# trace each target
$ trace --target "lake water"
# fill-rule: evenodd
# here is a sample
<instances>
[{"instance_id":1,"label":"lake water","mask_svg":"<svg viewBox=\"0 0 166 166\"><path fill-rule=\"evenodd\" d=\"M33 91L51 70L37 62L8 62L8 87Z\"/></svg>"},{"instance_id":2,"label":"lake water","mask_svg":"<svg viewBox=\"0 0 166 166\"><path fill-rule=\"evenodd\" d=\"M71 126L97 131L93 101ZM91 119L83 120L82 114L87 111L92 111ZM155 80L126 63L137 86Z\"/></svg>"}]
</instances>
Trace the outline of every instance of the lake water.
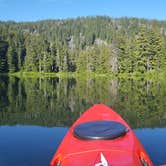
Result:
<instances>
[{"instance_id":1,"label":"lake water","mask_svg":"<svg viewBox=\"0 0 166 166\"><path fill-rule=\"evenodd\" d=\"M156 166L161 164L166 163L166 86L166 82L162 81L149 81L141 79L140 80L124 79L94 78L70 78L66 79L58 78L26 78L22 79L11 77L11 78L0 76L0 165L5 166L47 166L61 141L71 124L89 107L96 103L103 103L111 107L119 113L129 124L131 126L143 145Z\"/></svg>"}]
</instances>

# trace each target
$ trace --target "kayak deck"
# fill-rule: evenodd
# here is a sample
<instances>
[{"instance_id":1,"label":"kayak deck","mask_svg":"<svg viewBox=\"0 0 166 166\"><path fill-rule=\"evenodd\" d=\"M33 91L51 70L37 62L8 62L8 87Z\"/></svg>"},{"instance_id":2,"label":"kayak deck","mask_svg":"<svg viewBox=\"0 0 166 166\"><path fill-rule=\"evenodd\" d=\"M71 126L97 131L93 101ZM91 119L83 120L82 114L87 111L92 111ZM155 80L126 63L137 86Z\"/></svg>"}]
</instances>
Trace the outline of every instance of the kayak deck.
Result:
<instances>
[{"instance_id":1,"label":"kayak deck","mask_svg":"<svg viewBox=\"0 0 166 166\"><path fill-rule=\"evenodd\" d=\"M136 166L140 166L148 164L148 166L152 166L153 165L149 158L144 149L128 124L114 111L108 107L103 104L96 104L83 113L79 119L73 124L64 138L62 142L54 156L50 164L52 166L86 166L94 166L103 165L131 166L135 165ZM95 122L103 122L109 122L107 123L114 122L126 127L124 127L125 133L114 138L110 139L88 139L80 138L75 132L78 126ZM89 131L100 130L100 125L93 128L93 129L89 128ZM84 132L88 129L87 125Z\"/></svg>"}]
</instances>

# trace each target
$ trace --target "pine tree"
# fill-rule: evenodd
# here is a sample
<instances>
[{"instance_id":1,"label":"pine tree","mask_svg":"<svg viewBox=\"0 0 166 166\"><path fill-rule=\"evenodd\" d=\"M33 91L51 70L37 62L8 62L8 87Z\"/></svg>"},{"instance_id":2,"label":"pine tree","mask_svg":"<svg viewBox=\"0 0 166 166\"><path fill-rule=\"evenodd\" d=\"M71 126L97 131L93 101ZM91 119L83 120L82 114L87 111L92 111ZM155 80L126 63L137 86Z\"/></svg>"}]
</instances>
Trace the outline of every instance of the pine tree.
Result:
<instances>
[{"instance_id":1,"label":"pine tree","mask_svg":"<svg viewBox=\"0 0 166 166\"><path fill-rule=\"evenodd\" d=\"M50 47L51 51L51 71L54 72L55 71L56 73L57 69L56 59L57 53L57 47L55 42L51 44L51 49Z\"/></svg>"},{"instance_id":2,"label":"pine tree","mask_svg":"<svg viewBox=\"0 0 166 166\"><path fill-rule=\"evenodd\" d=\"M12 73L18 71L18 60L17 49L16 51L17 47L17 34L13 32L12 31L9 35L9 40L8 38L9 43L8 41L9 45L7 55L8 71Z\"/></svg>"},{"instance_id":3,"label":"pine tree","mask_svg":"<svg viewBox=\"0 0 166 166\"><path fill-rule=\"evenodd\" d=\"M17 52L16 52L15 48L14 48L11 46L9 46L8 51L8 71L11 73L16 72L18 70L18 66L17 62L18 62L17 56Z\"/></svg>"},{"instance_id":4,"label":"pine tree","mask_svg":"<svg viewBox=\"0 0 166 166\"><path fill-rule=\"evenodd\" d=\"M0 73L8 72L7 71L7 55L8 43L4 41L0 41Z\"/></svg>"},{"instance_id":5,"label":"pine tree","mask_svg":"<svg viewBox=\"0 0 166 166\"><path fill-rule=\"evenodd\" d=\"M134 55L135 59L134 62L135 60L134 64L136 61L136 67L135 65L134 71L136 71L144 73L147 69L147 62L149 57L150 51L150 46L148 40L147 33L145 27L142 27L140 31L136 37L135 42Z\"/></svg>"},{"instance_id":6,"label":"pine tree","mask_svg":"<svg viewBox=\"0 0 166 166\"><path fill-rule=\"evenodd\" d=\"M26 71L41 71L42 69L42 63L41 58L42 54L41 53L41 49L40 49L42 45L41 44L40 42L39 44L38 38L34 36L28 36L26 43L26 55L25 59L24 68Z\"/></svg>"},{"instance_id":7,"label":"pine tree","mask_svg":"<svg viewBox=\"0 0 166 166\"><path fill-rule=\"evenodd\" d=\"M161 61L159 60L162 59L161 57L164 55L164 45L162 41L162 38L159 33L157 33L152 29L150 29L148 33L148 39L150 47L150 54L147 61L147 70L153 70L151 69L159 70Z\"/></svg>"},{"instance_id":8,"label":"pine tree","mask_svg":"<svg viewBox=\"0 0 166 166\"><path fill-rule=\"evenodd\" d=\"M163 55L164 53L163 44L160 35L157 34L160 34L153 31L155 30L151 29L148 29L142 28L139 33L138 36L136 36L134 52L135 60L137 61L137 65L135 69L134 69L135 71L144 72L149 71L154 69L157 70L160 68L160 59Z\"/></svg>"},{"instance_id":9,"label":"pine tree","mask_svg":"<svg viewBox=\"0 0 166 166\"><path fill-rule=\"evenodd\" d=\"M87 71L88 57L86 52L84 51L80 51L76 62L76 71L79 72L83 72Z\"/></svg>"}]
</instances>

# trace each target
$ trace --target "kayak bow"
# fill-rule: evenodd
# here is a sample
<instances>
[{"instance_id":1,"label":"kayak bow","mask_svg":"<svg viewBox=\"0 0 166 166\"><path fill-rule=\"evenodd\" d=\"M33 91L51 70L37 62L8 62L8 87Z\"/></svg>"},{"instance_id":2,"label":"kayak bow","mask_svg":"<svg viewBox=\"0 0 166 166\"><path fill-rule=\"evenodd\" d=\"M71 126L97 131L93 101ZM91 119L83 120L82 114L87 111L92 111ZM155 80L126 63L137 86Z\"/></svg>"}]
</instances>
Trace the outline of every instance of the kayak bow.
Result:
<instances>
[{"instance_id":1,"label":"kayak bow","mask_svg":"<svg viewBox=\"0 0 166 166\"><path fill-rule=\"evenodd\" d=\"M127 123L114 111L110 108L102 104L96 104L83 113L79 119L73 124L67 133L57 151L53 157L51 163L50 161L50 166L153 166L151 161L143 147Z\"/></svg>"}]
</instances>

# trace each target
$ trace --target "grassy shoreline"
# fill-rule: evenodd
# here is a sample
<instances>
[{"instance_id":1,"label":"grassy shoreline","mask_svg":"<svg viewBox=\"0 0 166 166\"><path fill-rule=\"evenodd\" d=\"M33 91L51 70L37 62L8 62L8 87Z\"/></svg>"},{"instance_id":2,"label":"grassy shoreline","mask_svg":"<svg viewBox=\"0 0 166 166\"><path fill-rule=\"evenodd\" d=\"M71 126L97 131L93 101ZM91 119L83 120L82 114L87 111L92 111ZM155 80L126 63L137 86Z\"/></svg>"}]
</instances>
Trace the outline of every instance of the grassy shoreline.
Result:
<instances>
[{"instance_id":1,"label":"grassy shoreline","mask_svg":"<svg viewBox=\"0 0 166 166\"><path fill-rule=\"evenodd\" d=\"M101 78L126 78L139 79L156 80L165 80L166 76L166 71L164 70L160 70L162 71L151 71L144 73L140 73L136 72L132 73L120 73L116 74L114 73L95 73L89 72L91 73L85 72L80 73L76 72L65 72L53 73L35 72L25 72L7 73L1 73L0 75L3 76L12 76L20 78L77 78L77 77L81 78L85 77L85 78L89 77L94 78L98 77Z\"/></svg>"},{"instance_id":2,"label":"grassy shoreline","mask_svg":"<svg viewBox=\"0 0 166 166\"><path fill-rule=\"evenodd\" d=\"M108 77L110 78L115 77L118 75L111 73L94 73L90 72L92 73L84 72L80 73L76 72L64 72L52 73L36 72L18 72L14 73L7 73L2 75L6 75L11 76L22 78L28 77L33 78L31 77L39 78L37 77L48 78L52 78L56 77L61 78L68 78L73 77L71 78L80 77L93 77L91 78L96 77Z\"/></svg>"}]
</instances>

